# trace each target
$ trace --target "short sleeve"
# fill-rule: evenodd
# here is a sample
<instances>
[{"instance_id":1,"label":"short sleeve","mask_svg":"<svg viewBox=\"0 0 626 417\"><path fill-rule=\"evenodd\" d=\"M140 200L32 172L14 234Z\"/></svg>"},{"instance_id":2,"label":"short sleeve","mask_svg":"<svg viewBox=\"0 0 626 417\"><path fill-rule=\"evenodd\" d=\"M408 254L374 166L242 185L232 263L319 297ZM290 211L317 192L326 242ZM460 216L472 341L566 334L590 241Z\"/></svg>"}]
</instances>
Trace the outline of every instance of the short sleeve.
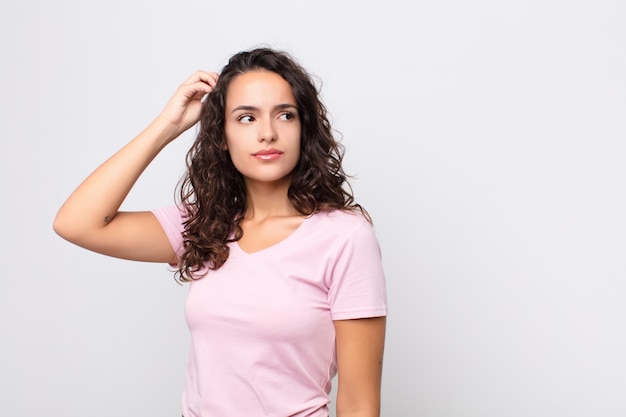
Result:
<instances>
[{"instance_id":1,"label":"short sleeve","mask_svg":"<svg viewBox=\"0 0 626 417\"><path fill-rule=\"evenodd\" d=\"M184 229L183 220L183 214L180 207L173 204L172 206L164 207L152 210L153 215L156 217L168 238L169 241L177 256L180 257L183 252L183 239L182 234Z\"/></svg>"},{"instance_id":2,"label":"short sleeve","mask_svg":"<svg viewBox=\"0 0 626 417\"><path fill-rule=\"evenodd\" d=\"M341 320L374 317L387 316L386 286L380 247L372 226L369 222L363 221L345 241L339 249L332 271L332 279L328 295L329 299L332 320Z\"/></svg>"}]
</instances>

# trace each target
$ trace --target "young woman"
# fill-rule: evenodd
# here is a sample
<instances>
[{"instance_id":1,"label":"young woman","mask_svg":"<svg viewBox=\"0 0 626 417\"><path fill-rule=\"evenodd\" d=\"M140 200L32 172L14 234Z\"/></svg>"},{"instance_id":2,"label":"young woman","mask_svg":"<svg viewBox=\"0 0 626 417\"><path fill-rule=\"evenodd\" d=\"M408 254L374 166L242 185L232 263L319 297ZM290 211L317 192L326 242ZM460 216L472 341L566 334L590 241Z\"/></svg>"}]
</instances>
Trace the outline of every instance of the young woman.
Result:
<instances>
[{"instance_id":1,"label":"young woman","mask_svg":"<svg viewBox=\"0 0 626 417\"><path fill-rule=\"evenodd\" d=\"M285 52L262 48L234 54L220 74L198 71L180 86L160 114L145 130L93 172L69 197L57 214L53 228L62 237L89 250L125 259L176 264L178 280L190 283L185 315L192 336L182 404L184 417L301 416L327 416L332 377L338 375L336 410L338 417L371 417L380 415L380 391L386 312L385 283L379 247L368 215L354 200L341 165L342 149L334 139L325 108L308 73ZM187 173L181 184L180 200L177 205L144 212L118 212L134 183L160 150L200 120L199 134L187 156Z\"/></svg>"}]
</instances>

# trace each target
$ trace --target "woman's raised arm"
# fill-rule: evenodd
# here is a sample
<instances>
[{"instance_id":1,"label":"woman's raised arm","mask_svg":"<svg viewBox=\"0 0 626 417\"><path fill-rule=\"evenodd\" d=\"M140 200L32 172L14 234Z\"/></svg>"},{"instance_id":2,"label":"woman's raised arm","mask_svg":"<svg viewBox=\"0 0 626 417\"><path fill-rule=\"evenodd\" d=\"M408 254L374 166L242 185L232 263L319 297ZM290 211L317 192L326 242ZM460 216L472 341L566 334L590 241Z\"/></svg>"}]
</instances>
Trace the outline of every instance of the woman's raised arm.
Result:
<instances>
[{"instance_id":1,"label":"woman's raised arm","mask_svg":"<svg viewBox=\"0 0 626 417\"><path fill-rule=\"evenodd\" d=\"M216 73L197 71L178 88L161 113L145 130L101 165L80 184L58 211L53 227L56 233L65 239L81 247L110 256L141 261L166 262L176 262L175 255L159 223L151 212L118 212L120 206L141 174L163 148L198 121L202 105L201 99L213 90L218 78Z\"/></svg>"}]
</instances>

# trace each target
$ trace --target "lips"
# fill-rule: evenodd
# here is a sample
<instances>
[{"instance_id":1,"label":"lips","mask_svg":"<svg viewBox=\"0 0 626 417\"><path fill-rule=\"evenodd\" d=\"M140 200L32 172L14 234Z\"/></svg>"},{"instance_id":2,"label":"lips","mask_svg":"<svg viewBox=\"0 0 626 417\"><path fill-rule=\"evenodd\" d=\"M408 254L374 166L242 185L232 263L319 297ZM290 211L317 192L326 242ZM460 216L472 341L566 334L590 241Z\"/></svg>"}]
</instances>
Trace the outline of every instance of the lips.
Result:
<instances>
[{"instance_id":1,"label":"lips","mask_svg":"<svg viewBox=\"0 0 626 417\"><path fill-rule=\"evenodd\" d=\"M261 156L268 155L277 154L279 155L283 153L284 152L273 149L269 149L265 150L261 150L252 154L254 156Z\"/></svg>"},{"instance_id":2,"label":"lips","mask_svg":"<svg viewBox=\"0 0 626 417\"><path fill-rule=\"evenodd\" d=\"M261 150L254 153L252 155L254 158L262 160L274 160L280 158L280 157L283 153L284 152L274 149L267 149L265 150Z\"/></svg>"}]
</instances>

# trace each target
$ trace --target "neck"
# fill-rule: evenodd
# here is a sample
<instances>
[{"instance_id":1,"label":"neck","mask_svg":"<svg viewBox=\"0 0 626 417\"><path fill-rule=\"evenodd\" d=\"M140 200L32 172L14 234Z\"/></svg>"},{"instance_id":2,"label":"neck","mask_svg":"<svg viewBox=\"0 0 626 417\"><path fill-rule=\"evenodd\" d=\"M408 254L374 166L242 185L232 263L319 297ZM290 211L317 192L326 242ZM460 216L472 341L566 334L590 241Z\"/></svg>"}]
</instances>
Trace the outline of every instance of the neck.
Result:
<instances>
[{"instance_id":1,"label":"neck","mask_svg":"<svg viewBox=\"0 0 626 417\"><path fill-rule=\"evenodd\" d=\"M291 181L287 178L278 182L271 183L267 183L248 181L246 182L247 204L247 210L244 217L250 220L254 219L258 220L273 217L279 217L300 215L291 202L288 197L288 191Z\"/></svg>"}]
</instances>

